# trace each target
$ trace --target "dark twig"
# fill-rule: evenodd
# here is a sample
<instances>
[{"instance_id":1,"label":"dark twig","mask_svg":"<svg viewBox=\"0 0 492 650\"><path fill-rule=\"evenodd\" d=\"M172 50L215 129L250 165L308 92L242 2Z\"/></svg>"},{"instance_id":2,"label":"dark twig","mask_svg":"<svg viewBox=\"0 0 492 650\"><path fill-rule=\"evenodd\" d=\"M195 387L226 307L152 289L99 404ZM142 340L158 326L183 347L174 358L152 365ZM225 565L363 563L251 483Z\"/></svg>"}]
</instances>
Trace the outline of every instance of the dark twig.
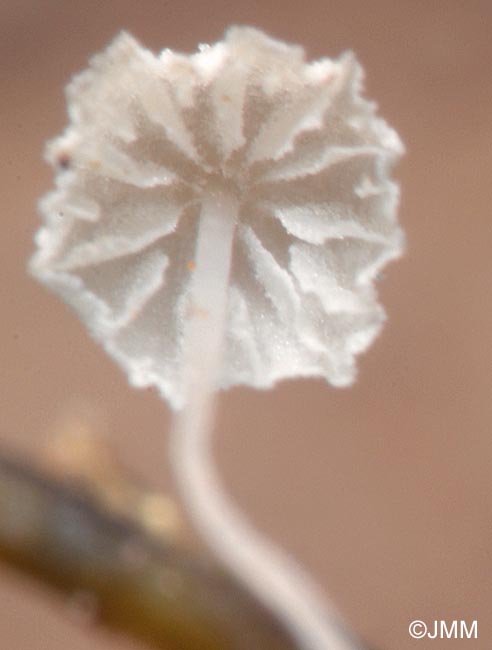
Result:
<instances>
[{"instance_id":1,"label":"dark twig","mask_svg":"<svg viewBox=\"0 0 492 650\"><path fill-rule=\"evenodd\" d=\"M70 596L82 594L93 607L96 620L109 627L128 634L155 647L170 650L298 650L297 646L272 616L210 561L198 557L174 541L167 542L151 535L136 517L115 515L95 493L79 490L62 481L6 456L0 456L0 559Z\"/></svg>"}]
</instances>

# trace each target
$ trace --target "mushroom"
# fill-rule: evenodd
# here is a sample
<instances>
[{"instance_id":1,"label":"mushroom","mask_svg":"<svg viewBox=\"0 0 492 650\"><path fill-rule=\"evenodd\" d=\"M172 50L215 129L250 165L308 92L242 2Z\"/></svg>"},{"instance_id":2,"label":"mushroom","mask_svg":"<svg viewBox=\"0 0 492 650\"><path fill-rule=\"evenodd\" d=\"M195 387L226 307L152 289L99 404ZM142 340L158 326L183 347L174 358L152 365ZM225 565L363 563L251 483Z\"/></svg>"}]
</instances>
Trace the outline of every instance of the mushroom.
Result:
<instances>
[{"instance_id":1,"label":"mushroom","mask_svg":"<svg viewBox=\"0 0 492 650\"><path fill-rule=\"evenodd\" d=\"M388 172L404 150L396 133L375 115L375 106L361 97L362 71L352 54L306 63L304 49L277 41L250 27L234 27L227 30L224 40L188 56L165 50L157 57L123 32L67 88L70 123L65 132L47 146L47 157L56 170L56 189L40 201L45 223L36 236L38 249L30 264L31 272L77 310L94 335L127 372L133 386L155 386L176 411L171 440L172 461L182 493L195 521L213 550L290 628L303 647L310 650L355 648L342 631L338 618L295 563L254 532L223 494L213 468L209 444L213 421L213 396L217 389L239 384L265 388L286 377L323 376L334 386L350 386L355 375L354 356L367 348L381 328L385 313L377 301L374 281L384 264L401 254L403 237L395 216L399 191Z\"/></svg>"}]
</instances>

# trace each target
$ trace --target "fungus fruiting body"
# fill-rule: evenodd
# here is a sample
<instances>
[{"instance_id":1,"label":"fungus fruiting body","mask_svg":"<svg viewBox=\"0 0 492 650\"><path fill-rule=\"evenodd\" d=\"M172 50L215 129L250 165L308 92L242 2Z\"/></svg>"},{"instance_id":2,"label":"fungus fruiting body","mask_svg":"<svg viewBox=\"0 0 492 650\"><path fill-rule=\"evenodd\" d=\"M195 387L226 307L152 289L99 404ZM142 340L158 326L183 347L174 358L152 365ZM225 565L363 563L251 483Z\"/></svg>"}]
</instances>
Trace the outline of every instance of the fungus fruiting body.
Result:
<instances>
[{"instance_id":1,"label":"fungus fruiting body","mask_svg":"<svg viewBox=\"0 0 492 650\"><path fill-rule=\"evenodd\" d=\"M303 49L274 40L253 28L230 28L223 41L188 56L165 50L156 57L124 32L68 85L69 124L65 132L48 146L47 157L57 170L56 188L40 202L45 222L37 236L38 249L31 262L31 272L72 305L136 386L155 385L177 412L171 440L174 465L187 504L213 549L282 618L307 649L350 648L316 591L296 565L250 530L220 491L206 445L212 425L212 397L217 388L240 384L266 388L283 377L324 376L334 386L350 385L354 377L354 356L368 347L385 319L372 283L382 266L401 253L402 237L395 215L399 193L388 172L403 150L397 134L375 115L375 106L361 97L362 73L352 54L307 63Z\"/></svg>"}]
</instances>

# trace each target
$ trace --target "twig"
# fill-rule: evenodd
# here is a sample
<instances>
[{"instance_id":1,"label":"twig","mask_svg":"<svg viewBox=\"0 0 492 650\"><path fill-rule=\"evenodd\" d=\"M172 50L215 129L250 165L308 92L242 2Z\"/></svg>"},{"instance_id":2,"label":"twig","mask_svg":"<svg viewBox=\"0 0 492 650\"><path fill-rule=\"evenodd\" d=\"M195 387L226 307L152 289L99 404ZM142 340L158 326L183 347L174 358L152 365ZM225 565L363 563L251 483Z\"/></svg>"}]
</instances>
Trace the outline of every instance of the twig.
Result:
<instances>
[{"instance_id":1,"label":"twig","mask_svg":"<svg viewBox=\"0 0 492 650\"><path fill-rule=\"evenodd\" d=\"M157 648L169 650L298 650L297 646L272 616L211 562L172 542L166 543L153 538L136 519L115 516L94 494L84 493L68 485L5 455L0 455L0 559L68 595L86 594L94 605L96 621L120 632L126 633Z\"/></svg>"}]
</instances>

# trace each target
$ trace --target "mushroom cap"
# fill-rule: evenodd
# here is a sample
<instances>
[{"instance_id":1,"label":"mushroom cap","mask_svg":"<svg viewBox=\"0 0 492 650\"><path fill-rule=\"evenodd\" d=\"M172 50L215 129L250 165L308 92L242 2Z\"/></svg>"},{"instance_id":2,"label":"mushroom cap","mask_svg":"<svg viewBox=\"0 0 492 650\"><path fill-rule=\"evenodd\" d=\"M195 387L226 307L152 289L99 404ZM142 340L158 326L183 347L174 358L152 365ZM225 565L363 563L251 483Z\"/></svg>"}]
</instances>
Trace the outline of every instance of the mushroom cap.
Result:
<instances>
[{"instance_id":1,"label":"mushroom cap","mask_svg":"<svg viewBox=\"0 0 492 650\"><path fill-rule=\"evenodd\" d=\"M384 315L373 284L383 266L402 252L403 236L395 218L399 190L388 174L404 150L396 133L376 113L374 104L361 97L362 71L352 54L306 63L304 49L277 41L250 27L234 27L227 30L224 40L188 56L167 50L156 56L123 32L66 87L70 126L47 147L47 158L56 170L56 188L39 202L44 224L36 235L37 250L29 265L32 273L76 309L93 334L126 371L135 386L155 385L175 408L182 400L180 381L183 355L183 329L190 310L189 299L202 197L218 190L232 194L239 204L232 259L221 387L243 384L266 388L284 377L323 376L336 387L351 384L355 374L354 356L367 348L381 328Z\"/></svg>"}]
</instances>

